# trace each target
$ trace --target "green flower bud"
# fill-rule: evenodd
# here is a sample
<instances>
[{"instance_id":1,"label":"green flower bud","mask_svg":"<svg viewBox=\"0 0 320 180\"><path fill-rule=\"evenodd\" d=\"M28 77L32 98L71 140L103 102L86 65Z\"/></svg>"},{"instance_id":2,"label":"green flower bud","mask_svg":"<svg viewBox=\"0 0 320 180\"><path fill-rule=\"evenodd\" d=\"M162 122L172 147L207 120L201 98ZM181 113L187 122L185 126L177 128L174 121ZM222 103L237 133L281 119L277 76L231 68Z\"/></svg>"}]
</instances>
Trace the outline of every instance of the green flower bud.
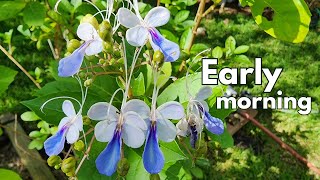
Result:
<instances>
[{"instance_id":1,"label":"green flower bud","mask_svg":"<svg viewBox=\"0 0 320 180\"><path fill-rule=\"evenodd\" d=\"M91 121L89 117L87 116L83 116L83 125L90 125L91 123Z\"/></svg>"},{"instance_id":2,"label":"green flower bud","mask_svg":"<svg viewBox=\"0 0 320 180\"><path fill-rule=\"evenodd\" d=\"M117 62L122 65L123 63L124 65L124 58L120 57L122 58L119 58Z\"/></svg>"},{"instance_id":3,"label":"green flower bud","mask_svg":"<svg viewBox=\"0 0 320 180\"><path fill-rule=\"evenodd\" d=\"M73 172L64 173L67 174L65 175L69 177L73 177L75 174L74 170Z\"/></svg>"},{"instance_id":4,"label":"green flower bud","mask_svg":"<svg viewBox=\"0 0 320 180\"><path fill-rule=\"evenodd\" d=\"M106 62L105 59L99 59L99 64L102 65Z\"/></svg>"},{"instance_id":5,"label":"green flower bud","mask_svg":"<svg viewBox=\"0 0 320 180\"><path fill-rule=\"evenodd\" d=\"M62 161L60 157L55 155L51 156L47 159L48 166L49 165L51 167L52 167L61 163Z\"/></svg>"},{"instance_id":6,"label":"green flower bud","mask_svg":"<svg viewBox=\"0 0 320 180\"><path fill-rule=\"evenodd\" d=\"M102 40L106 42L112 42L112 28L109 22L107 21L103 21L99 26L99 35Z\"/></svg>"},{"instance_id":7,"label":"green flower bud","mask_svg":"<svg viewBox=\"0 0 320 180\"><path fill-rule=\"evenodd\" d=\"M76 161L74 157L70 157L62 161L61 170L65 173L67 174L68 172L69 174L75 171Z\"/></svg>"},{"instance_id":8,"label":"green flower bud","mask_svg":"<svg viewBox=\"0 0 320 180\"><path fill-rule=\"evenodd\" d=\"M85 15L80 21L80 23L90 23L97 31L99 28L99 24L97 20L93 15L89 14Z\"/></svg>"},{"instance_id":9,"label":"green flower bud","mask_svg":"<svg viewBox=\"0 0 320 180\"><path fill-rule=\"evenodd\" d=\"M71 39L67 44L67 51L71 53L75 52L73 51L75 50L81 46L81 44L79 40L75 39Z\"/></svg>"},{"instance_id":10,"label":"green flower bud","mask_svg":"<svg viewBox=\"0 0 320 180\"><path fill-rule=\"evenodd\" d=\"M85 146L84 142L81 140L79 140L75 142L74 145L74 149L78 151L83 151L83 150Z\"/></svg>"},{"instance_id":11,"label":"green flower bud","mask_svg":"<svg viewBox=\"0 0 320 180\"><path fill-rule=\"evenodd\" d=\"M163 63L164 59L164 57L163 53L159 50L158 50L154 52L153 57L153 62L159 64Z\"/></svg>"},{"instance_id":12,"label":"green flower bud","mask_svg":"<svg viewBox=\"0 0 320 180\"><path fill-rule=\"evenodd\" d=\"M84 83L85 88L86 87L89 87L93 82L93 80L91 79L87 79Z\"/></svg>"},{"instance_id":13,"label":"green flower bud","mask_svg":"<svg viewBox=\"0 0 320 180\"><path fill-rule=\"evenodd\" d=\"M61 163L56 165L53 167L57 170L61 168Z\"/></svg>"},{"instance_id":14,"label":"green flower bud","mask_svg":"<svg viewBox=\"0 0 320 180\"><path fill-rule=\"evenodd\" d=\"M113 65L116 61L116 59L115 58L111 58L109 61L109 65Z\"/></svg>"},{"instance_id":15,"label":"green flower bud","mask_svg":"<svg viewBox=\"0 0 320 180\"><path fill-rule=\"evenodd\" d=\"M85 78L86 77L86 73L84 72L80 72L78 73L80 78Z\"/></svg>"},{"instance_id":16,"label":"green flower bud","mask_svg":"<svg viewBox=\"0 0 320 180\"><path fill-rule=\"evenodd\" d=\"M153 49L149 41L146 43L147 50L148 49L149 50Z\"/></svg>"},{"instance_id":17,"label":"green flower bud","mask_svg":"<svg viewBox=\"0 0 320 180\"><path fill-rule=\"evenodd\" d=\"M126 176L130 168L130 165L127 159L126 158L122 158L118 163L117 168L117 172L119 175L124 177L125 176Z\"/></svg>"},{"instance_id":18,"label":"green flower bud","mask_svg":"<svg viewBox=\"0 0 320 180\"><path fill-rule=\"evenodd\" d=\"M104 51L110 54L113 52L113 46L111 42L103 42L103 47Z\"/></svg>"},{"instance_id":19,"label":"green flower bud","mask_svg":"<svg viewBox=\"0 0 320 180\"><path fill-rule=\"evenodd\" d=\"M160 180L160 178L159 174L150 174L149 178L151 179L149 180Z\"/></svg>"}]
</instances>

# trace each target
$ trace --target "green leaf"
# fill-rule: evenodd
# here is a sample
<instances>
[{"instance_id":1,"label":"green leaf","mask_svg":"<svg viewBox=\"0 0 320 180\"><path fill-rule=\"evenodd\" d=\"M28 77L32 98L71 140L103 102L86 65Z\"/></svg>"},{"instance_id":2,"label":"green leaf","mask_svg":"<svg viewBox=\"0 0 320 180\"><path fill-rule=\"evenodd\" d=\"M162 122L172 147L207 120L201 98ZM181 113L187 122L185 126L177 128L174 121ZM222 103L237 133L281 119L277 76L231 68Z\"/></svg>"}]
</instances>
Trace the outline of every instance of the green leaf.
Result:
<instances>
[{"instance_id":1,"label":"green leaf","mask_svg":"<svg viewBox=\"0 0 320 180\"><path fill-rule=\"evenodd\" d=\"M247 67L251 65L252 65L252 63L249 58L245 55L239 55L235 56L232 60L232 64L234 64L238 66L239 67Z\"/></svg>"},{"instance_id":2,"label":"green leaf","mask_svg":"<svg viewBox=\"0 0 320 180\"><path fill-rule=\"evenodd\" d=\"M208 136L211 137L212 140L218 142L220 144L221 148L226 148L233 147L234 145L234 141L232 137L229 132L228 132L225 127L225 130L223 134L219 135L212 134L212 133L206 130Z\"/></svg>"},{"instance_id":3,"label":"green leaf","mask_svg":"<svg viewBox=\"0 0 320 180\"><path fill-rule=\"evenodd\" d=\"M265 32L278 39L295 43L299 43L303 41L308 33L309 29L309 25L311 20L311 14L307 5L304 0L280 0L282 1L274 0L257 0L253 2L253 0L246 0L241 3L246 4L252 5L251 6L252 13L256 22ZM269 7L269 10L265 9Z\"/></svg>"},{"instance_id":4,"label":"green leaf","mask_svg":"<svg viewBox=\"0 0 320 180\"><path fill-rule=\"evenodd\" d=\"M217 58L220 59L223 55L223 51L221 47L219 46L218 46L214 48L211 53L213 58Z\"/></svg>"},{"instance_id":5,"label":"green leaf","mask_svg":"<svg viewBox=\"0 0 320 180\"><path fill-rule=\"evenodd\" d=\"M25 25L19 25L17 28L18 31L23 35L27 37L31 37L31 33L27 26Z\"/></svg>"},{"instance_id":6,"label":"green leaf","mask_svg":"<svg viewBox=\"0 0 320 180\"><path fill-rule=\"evenodd\" d=\"M169 101L173 101L178 99L181 104L182 104L189 101L190 97L190 94L193 98L202 86L203 88L202 82L201 73L194 73L196 74L189 75L187 79L188 86L186 86L186 78L184 77L180 79L175 81L171 84L165 89L163 91L158 97L157 102L158 106L164 103ZM210 86L214 89L212 90L218 89L218 91L221 91L221 87L222 86L218 85L216 86ZM187 90L188 87L188 92Z\"/></svg>"},{"instance_id":7,"label":"green leaf","mask_svg":"<svg viewBox=\"0 0 320 180\"><path fill-rule=\"evenodd\" d=\"M192 39L191 40L192 36L192 28L188 28L188 29L184 31L180 39L180 48L184 50L186 50L188 47L188 45Z\"/></svg>"},{"instance_id":8,"label":"green leaf","mask_svg":"<svg viewBox=\"0 0 320 180\"><path fill-rule=\"evenodd\" d=\"M198 167L194 167L190 169L191 172L193 176L194 176L198 179L203 179L204 175L202 169L201 169Z\"/></svg>"},{"instance_id":9,"label":"green leaf","mask_svg":"<svg viewBox=\"0 0 320 180\"><path fill-rule=\"evenodd\" d=\"M190 54L196 54L200 53L200 52L205 50L209 48L206 44L200 43L196 43L198 44L193 44L191 50L190 49Z\"/></svg>"},{"instance_id":10,"label":"green leaf","mask_svg":"<svg viewBox=\"0 0 320 180\"><path fill-rule=\"evenodd\" d=\"M16 172L9 170L1 168L0 169L0 179L4 180L8 179L13 180L21 180L21 178Z\"/></svg>"},{"instance_id":11,"label":"green leaf","mask_svg":"<svg viewBox=\"0 0 320 180\"><path fill-rule=\"evenodd\" d=\"M236 41L234 37L230 36L226 39L225 44L225 48L229 50L231 50L232 53L235 49L236 45Z\"/></svg>"},{"instance_id":12,"label":"green leaf","mask_svg":"<svg viewBox=\"0 0 320 180\"><path fill-rule=\"evenodd\" d=\"M0 71L2 75L1 77L0 75L0 94L1 94L6 91L9 85L13 82L15 77L17 73L18 72L7 67L3 66L0 65Z\"/></svg>"},{"instance_id":13,"label":"green leaf","mask_svg":"<svg viewBox=\"0 0 320 180\"><path fill-rule=\"evenodd\" d=\"M197 0L186 0L186 2L187 6L191 6L197 3Z\"/></svg>"},{"instance_id":14,"label":"green leaf","mask_svg":"<svg viewBox=\"0 0 320 180\"><path fill-rule=\"evenodd\" d=\"M179 11L176 15L174 19L175 24L178 24L186 20L188 17L190 13L190 11L186 10L181 10L183 11Z\"/></svg>"},{"instance_id":15,"label":"green leaf","mask_svg":"<svg viewBox=\"0 0 320 180\"><path fill-rule=\"evenodd\" d=\"M41 150L43 148L43 144L45 140L44 138L44 140L40 138L38 138L36 139L31 141L28 146L28 149L34 149Z\"/></svg>"},{"instance_id":16,"label":"green leaf","mask_svg":"<svg viewBox=\"0 0 320 180\"><path fill-rule=\"evenodd\" d=\"M145 94L145 90L144 77L141 71L139 75L136 79L135 78L132 82L132 90L133 96L141 96Z\"/></svg>"},{"instance_id":17,"label":"green leaf","mask_svg":"<svg viewBox=\"0 0 320 180\"><path fill-rule=\"evenodd\" d=\"M27 112L26 112L21 115L21 119L24 121L36 121L40 119L34 112L30 111L29 111Z\"/></svg>"},{"instance_id":18,"label":"green leaf","mask_svg":"<svg viewBox=\"0 0 320 180\"><path fill-rule=\"evenodd\" d=\"M1 127L0 130L0 137L3 133L3 131Z\"/></svg>"},{"instance_id":19,"label":"green leaf","mask_svg":"<svg viewBox=\"0 0 320 180\"><path fill-rule=\"evenodd\" d=\"M43 25L45 17L46 17L46 9L44 5L38 2L30 2L26 7L23 12L23 19L26 24L30 26L39 26Z\"/></svg>"},{"instance_id":20,"label":"green leaf","mask_svg":"<svg viewBox=\"0 0 320 180\"><path fill-rule=\"evenodd\" d=\"M171 75L172 71L172 67L170 62L165 62L161 68L160 74L158 78L157 85L158 87L162 87L169 79Z\"/></svg>"},{"instance_id":21,"label":"green leaf","mask_svg":"<svg viewBox=\"0 0 320 180\"><path fill-rule=\"evenodd\" d=\"M42 136L45 134L43 134L39 131L33 131L29 133L29 137L33 138L37 138Z\"/></svg>"},{"instance_id":22,"label":"green leaf","mask_svg":"<svg viewBox=\"0 0 320 180\"><path fill-rule=\"evenodd\" d=\"M21 1L0 1L0 21L2 21L11 18L16 17L17 14L25 7L26 3L27 2Z\"/></svg>"},{"instance_id":23,"label":"green leaf","mask_svg":"<svg viewBox=\"0 0 320 180\"><path fill-rule=\"evenodd\" d=\"M242 45L238 47L234 50L234 52L232 53L237 54L241 54L245 53L249 50L249 46L245 45Z\"/></svg>"}]
</instances>

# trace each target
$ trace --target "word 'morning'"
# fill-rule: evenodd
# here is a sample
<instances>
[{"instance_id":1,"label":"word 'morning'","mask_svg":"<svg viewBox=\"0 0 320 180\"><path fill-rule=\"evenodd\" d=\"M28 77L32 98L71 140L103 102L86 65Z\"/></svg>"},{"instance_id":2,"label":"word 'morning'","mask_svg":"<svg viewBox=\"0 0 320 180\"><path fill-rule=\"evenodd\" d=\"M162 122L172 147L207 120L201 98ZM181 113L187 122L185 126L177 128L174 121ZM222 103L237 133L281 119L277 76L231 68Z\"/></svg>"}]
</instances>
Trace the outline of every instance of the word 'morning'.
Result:
<instances>
[{"instance_id":1,"label":"word 'morning'","mask_svg":"<svg viewBox=\"0 0 320 180\"><path fill-rule=\"evenodd\" d=\"M279 77L282 71L282 68L276 68L273 74L271 72L268 68L262 68L262 59L260 58L256 58L255 60L255 64L254 68L250 67L251 68L240 68L240 82L238 79L238 69L236 68L224 68L220 70L219 74L217 73L217 69L211 68L208 66L213 65L217 65L218 63L218 59L214 58L203 58L202 61L202 84L205 85L218 85L218 80L219 80L221 84L228 85L235 85L239 84L243 85L247 84L247 75L250 74L255 74L255 85L262 85L262 74L264 74L268 81L267 85L263 91L267 93L271 92L271 91ZM213 76L218 75L218 78Z\"/></svg>"},{"instance_id":2,"label":"word 'morning'","mask_svg":"<svg viewBox=\"0 0 320 180\"><path fill-rule=\"evenodd\" d=\"M253 109L258 109L258 105L259 101L261 105L263 109L269 109L267 108L276 109L282 109L287 110L290 108L295 109L299 108L298 113L302 115L306 115L310 113L312 109L311 98L312 97L302 97L298 99L297 99L293 97L276 97L278 98L270 97L250 97L252 98L245 97L241 97L237 100L236 98L232 97L217 97L217 102L216 100L217 108L218 109L229 109L231 104L231 109L247 109L251 107ZM282 91L277 91L278 95L282 95Z\"/></svg>"}]
</instances>

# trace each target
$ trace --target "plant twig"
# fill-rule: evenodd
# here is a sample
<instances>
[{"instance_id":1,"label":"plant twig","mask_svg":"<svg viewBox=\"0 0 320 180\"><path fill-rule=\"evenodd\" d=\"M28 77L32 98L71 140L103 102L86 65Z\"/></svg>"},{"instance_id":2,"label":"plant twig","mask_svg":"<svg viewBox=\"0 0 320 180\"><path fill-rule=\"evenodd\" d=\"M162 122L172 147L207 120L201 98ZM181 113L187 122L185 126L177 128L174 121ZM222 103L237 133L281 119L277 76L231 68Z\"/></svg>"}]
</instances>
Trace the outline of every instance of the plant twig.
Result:
<instances>
[{"instance_id":1,"label":"plant twig","mask_svg":"<svg viewBox=\"0 0 320 180\"><path fill-rule=\"evenodd\" d=\"M216 5L217 4L214 4L210 6L202 15L202 17L204 17L210 13L215 9Z\"/></svg>"},{"instance_id":2,"label":"plant twig","mask_svg":"<svg viewBox=\"0 0 320 180\"><path fill-rule=\"evenodd\" d=\"M186 52L190 52L190 50L193 44L197 31L198 28L200 24L205 6L206 2L206 0L201 0L199 5L197 13L194 22L195 20L195 24L192 29L192 33L191 40L188 45L186 49L188 51Z\"/></svg>"},{"instance_id":3,"label":"plant twig","mask_svg":"<svg viewBox=\"0 0 320 180\"><path fill-rule=\"evenodd\" d=\"M36 81L24 68L20 63L13 58L13 56L12 56L8 53L9 52L5 50L2 45L0 45L0 49L15 65L30 79L40 90L41 88L40 84L36 82Z\"/></svg>"},{"instance_id":4,"label":"plant twig","mask_svg":"<svg viewBox=\"0 0 320 180\"><path fill-rule=\"evenodd\" d=\"M160 0L157 0L157 6L160 6Z\"/></svg>"},{"instance_id":5,"label":"plant twig","mask_svg":"<svg viewBox=\"0 0 320 180\"><path fill-rule=\"evenodd\" d=\"M77 174L81 167L84 161L89 155L89 153L90 151L95 138L95 136L93 135L90 142L88 147L84 154L84 155L79 164L75 172L75 176Z\"/></svg>"},{"instance_id":6,"label":"plant twig","mask_svg":"<svg viewBox=\"0 0 320 180\"><path fill-rule=\"evenodd\" d=\"M264 132L281 146L281 148L282 148L287 151L296 158L303 163L311 170L315 172L316 174L320 175L320 169L310 162L291 147L285 143L278 137L274 134L268 129L261 124L255 119L251 117L248 113L242 112L238 112L240 115L249 120L256 126Z\"/></svg>"}]
</instances>

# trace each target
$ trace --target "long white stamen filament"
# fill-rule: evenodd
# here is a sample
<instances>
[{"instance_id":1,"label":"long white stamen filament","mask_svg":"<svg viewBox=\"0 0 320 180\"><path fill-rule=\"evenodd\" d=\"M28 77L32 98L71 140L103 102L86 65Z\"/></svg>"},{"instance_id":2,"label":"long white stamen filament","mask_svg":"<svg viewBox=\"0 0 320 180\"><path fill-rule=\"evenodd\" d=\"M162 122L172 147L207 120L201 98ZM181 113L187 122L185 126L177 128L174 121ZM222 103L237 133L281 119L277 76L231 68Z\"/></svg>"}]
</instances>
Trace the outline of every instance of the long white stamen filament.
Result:
<instances>
[{"instance_id":1,"label":"long white stamen filament","mask_svg":"<svg viewBox=\"0 0 320 180\"><path fill-rule=\"evenodd\" d=\"M122 40L123 52L124 64L125 68L124 66L125 70L125 83L128 84L128 70L126 51L125 40L123 36L122 35Z\"/></svg>"},{"instance_id":2,"label":"long white stamen filament","mask_svg":"<svg viewBox=\"0 0 320 180\"><path fill-rule=\"evenodd\" d=\"M98 12L100 12L102 19L105 20L105 16L104 18L103 14L99 8L94 4L90 1L88 0L83 0L93 6Z\"/></svg>"},{"instance_id":3,"label":"long white stamen filament","mask_svg":"<svg viewBox=\"0 0 320 180\"><path fill-rule=\"evenodd\" d=\"M43 103L41 107L40 108L41 112L45 114L43 111L44 106L48 103L54 100L59 99L70 99L75 101L79 104L80 108L82 104L76 99L72 97L66 96L61 96L59 97L55 97L50 99Z\"/></svg>"},{"instance_id":4,"label":"long white stamen filament","mask_svg":"<svg viewBox=\"0 0 320 180\"><path fill-rule=\"evenodd\" d=\"M110 106L109 104L107 116L109 116L111 106L114 98L116 94L120 91L122 91L123 96L124 96L124 92L123 89L119 88L113 93L113 94L109 102Z\"/></svg>"},{"instance_id":5,"label":"long white stamen filament","mask_svg":"<svg viewBox=\"0 0 320 180\"><path fill-rule=\"evenodd\" d=\"M208 49L207 49L199 53L195 56L191 62L191 63L187 70L185 78L186 80L186 90L188 94L190 99L192 98L192 96L189 90L188 78L189 72L191 68L196 62L193 61L196 60L198 56L199 56L204 53L211 50L210 48Z\"/></svg>"},{"instance_id":6,"label":"long white stamen filament","mask_svg":"<svg viewBox=\"0 0 320 180\"><path fill-rule=\"evenodd\" d=\"M62 0L58 0L55 5L54 7L54 11L60 14L58 11L58 7L60 3Z\"/></svg>"},{"instance_id":7,"label":"long white stamen filament","mask_svg":"<svg viewBox=\"0 0 320 180\"><path fill-rule=\"evenodd\" d=\"M156 105L157 97L159 89L158 87L157 89L157 83L159 75L159 72L157 70L158 66L156 65L157 66L153 67L154 81L154 86L152 98L151 110L151 114L152 118L151 119L152 121L156 121Z\"/></svg>"}]
</instances>

